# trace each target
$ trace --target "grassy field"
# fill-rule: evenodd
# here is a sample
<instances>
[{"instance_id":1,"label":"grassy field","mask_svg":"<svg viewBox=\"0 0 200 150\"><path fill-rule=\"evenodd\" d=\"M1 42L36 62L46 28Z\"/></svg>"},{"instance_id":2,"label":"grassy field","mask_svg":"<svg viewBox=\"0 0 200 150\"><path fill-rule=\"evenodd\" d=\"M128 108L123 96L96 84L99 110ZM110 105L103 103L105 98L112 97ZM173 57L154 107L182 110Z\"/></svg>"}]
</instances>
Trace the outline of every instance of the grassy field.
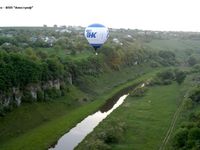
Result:
<instances>
[{"instance_id":1,"label":"grassy field","mask_svg":"<svg viewBox=\"0 0 200 150\"><path fill-rule=\"evenodd\" d=\"M200 49L200 43L196 40L197 41L193 40L184 40L173 39L169 40L152 40L151 42L144 44L154 49L155 50L173 50L171 51L178 50L196 50Z\"/></svg>"},{"instance_id":2,"label":"grassy field","mask_svg":"<svg viewBox=\"0 0 200 150\"><path fill-rule=\"evenodd\" d=\"M165 86L158 86L152 87L148 90L147 94L143 97L138 98L129 96L125 101L122 106L112 113L106 120L99 125L91 135L88 136L78 149L84 149L84 142L90 143L94 139L91 139L93 134L96 134L109 127L110 122L117 120L119 120L127 125L127 127L122 139L121 139L119 143L111 144L111 148L114 150L153 150L158 149L169 127L170 123L177 108L180 102L180 98L179 91L180 87L175 82L174 84Z\"/></svg>"},{"instance_id":3,"label":"grassy field","mask_svg":"<svg viewBox=\"0 0 200 150\"><path fill-rule=\"evenodd\" d=\"M105 101L114 95L121 90L127 87L140 82L144 80L148 79L155 75L160 69L151 72L146 74L140 77L129 80L123 79L123 76L117 80L122 84L116 85L108 90L106 88L108 81L102 80L105 84L100 88L105 88L104 93L95 98L95 101L90 102L83 105L79 104L75 104L74 100L77 100L87 96L76 88L72 87L71 92L68 96L62 98L57 100L53 100L47 103L41 103L27 104L23 105L19 108L10 113L4 118L0 118L0 128L1 132L0 140L0 150L42 150L47 148L53 143L62 135L88 115L92 113L105 103ZM111 74L110 78L115 74Z\"/></svg>"},{"instance_id":4,"label":"grassy field","mask_svg":"<svg viewBox=\"0 0 200 150\"><path fill-rule=\"evenodd\" d=\"M157 51L162 50L166 50L175 52L176 56L178 61L183 61L185 59L187 60L191 53L195 52L193 51L198 51L198 55L197 52L195 55L199 57L200 43L196 40L184 40L173 39L169 40L152 40L151 42L143 44L146 46L154 50L154 51L157 50Z\"/></svg>"},{"instance_id":5,"label":"grassy field","mask_svg":"<svg viewBox=\"0 0 200 150\"><path fill-rule=\"evenodd\" d=\"M49 101L45 102L31 103L25 103L25 104L9 113L7 113L5 117L0 117L0 145L12 138L15 138L25 133L34 128L52 120L62 116L64 114L66 114L75 108L80 106L82 104L78 103L79 98L80 99L87 96L85 94L73 86L72 85L69 89L70 91L67 96L62 97L56 100Z\"/></svg>"},{"instance_id":6,"label":"grassy field","mask_svg":"<svg viewBox=\"0 0 200 150\"><path fill-rule=\"evenodd\" d=\"M167 86L161 86L154 87L150 89L146 96L142 98L135 98L129 97L126 102L130 104L129 108L125 113L126 117L128 115L130 119L127 120L127 122L130 126L125 135L127 137L126 144L124 144L124 148L125 149L131 149L129 148L140 150L153 149L151 150L159 149L159 147L165 135L168 128L169 128L170 122L176 110L179 103L179 86L175 84ZM122 145L118 145L117 144L116 149L120 148L123 144ZM129 109L131 112L127 113ZM126 107L122 109L127 109ZM131 116L129 115L132 114Z\"/></svg>"},{"instance_id":7,"label":"grassy field","mask_svg":"<svg viewBox=\"0 0 200 150\"><path fill-rule=\"evenodd\" d=\"M137 79L137 78L142 76L146 73L151 72L152 68L147 65L148 64L142 64L144 65L140 65L128 68L125 68L118 71L107 72L96 77L90 76L88 76L82 79L83 85L84 86L80 85L80 86L82 90L87 92L92 93L96 95L100 95L113 88L120 85L132 80Z\"/></svg>"}]
</instances>

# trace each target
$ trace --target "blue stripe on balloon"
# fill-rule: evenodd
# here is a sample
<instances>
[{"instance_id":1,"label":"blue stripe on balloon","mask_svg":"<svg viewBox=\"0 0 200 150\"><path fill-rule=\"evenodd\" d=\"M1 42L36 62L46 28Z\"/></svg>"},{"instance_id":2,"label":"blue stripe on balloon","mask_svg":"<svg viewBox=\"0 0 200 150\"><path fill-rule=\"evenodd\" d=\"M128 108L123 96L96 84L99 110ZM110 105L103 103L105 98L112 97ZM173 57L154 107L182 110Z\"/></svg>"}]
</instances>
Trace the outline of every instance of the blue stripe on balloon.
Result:
<instances>
[{"instance_id":1,"label":"blue stripe on balloon","mask_svg":"<svg viewBox=\"0 0 200 150\"><path fill-rule=\"evenodd\" d=\"M92 24L87 27L106 27L104 25L100 24Z\"/></svg>"}]
</instances>

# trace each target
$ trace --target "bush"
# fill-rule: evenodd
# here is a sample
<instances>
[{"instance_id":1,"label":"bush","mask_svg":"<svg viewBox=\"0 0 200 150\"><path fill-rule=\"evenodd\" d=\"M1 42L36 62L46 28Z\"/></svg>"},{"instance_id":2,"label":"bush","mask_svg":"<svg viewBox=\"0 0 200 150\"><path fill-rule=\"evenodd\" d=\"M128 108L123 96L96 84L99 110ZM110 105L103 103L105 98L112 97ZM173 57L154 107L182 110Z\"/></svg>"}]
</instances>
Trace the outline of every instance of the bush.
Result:
<instances>
[{"instance_id":1,"label":"bush","mask_svg":"<svg viewBox=\"0 0 200 150\"><path fill-rule=\"evenodd\" d=\"M42 90L38 91L37 92L37 100L39 101L43 101L44 99L44 91L40 91Z\"/></svg>"},{"instance_id":2,"label":"bush","mask_svg":"<svg viewBox=\"0 0 200 150\"><path fill-rule=\"evenodd\" d=\"M174 72L171 70L165 70L165 71L158 73L157 76L158 77L163 80L174 80L175 76L174 78Z\"/></svg>"},{"instance_id":3,"label":"bush","mask_svg":"<svg viewBox=\"0 0 200 150\"><path fill-rule=\"evenodd\" d=\"M195 140L200 141L200 128L195 127L190 130L189 129L189 133L188 136L189 140Z\"/></svg>"},{"instance_id":4,"label":"bush","mask_svg":"<svg viewBox=\"0 0 200 150\"><path fill-rule=\"evenodd\" d=\"M99 139L95 139L95 138L91 140L90 141L90 142L85 141L84 143L83 141L83 146L81 146L85 148L82 150L109 150L112 148L110 146L105 143L103 143L105 142Z\"/></svg>"},{"instance_id":5,"label":"bush","mask_svg":"<svg viewBox=\"0 0 200 150\"><path fill-rule=\"evenodd\" d=\"M192 69L193 72L200 72L200 64L195 64Z\"/></svg>"},{"instance_id":6,"label":"bush","mask_svg":"<svg viewBox=\"0 0 200 150\"><path fill-rule=\"evenodd\" d=\"M67 95L68 92L69 94L69 88L66 87L68 86L66 86L63 84L60 86L61 96L63 96Z\"/></svg>"},{"instance_id":7,"label":"bush","mask_svg":"<svg viewBox=\"0 0 200 150\"><path fill-rule=\"evenodd\" d=\"M184 103L184 107L186 110L191 109L194 107L194 104L191 98L186 98L188 99L185 99Z\"/></svg>"},{"instance_id":8,"label":"bush","mask_svg":"<svg viewBox=\"0 0 200 150\"><path fill-rule=\"evenodd\" d=\"M189 130L189 131L187 144L186 149L199 150L200 148L200 128L195 127Z\"/></svg>"},{"instance_id":9,"label":"bush","mask_svg":"<svg viewBox=\"0 0 200 150\"><path fill-rule=\"evenodd\" d=\"M110 122L108 122L104 125L107 127L102 129L104 130L100 130L95 136L99 139L102 140L107 144L119 143L123 138L123 134L124 134L126 128L126 124L120 120L118 119L115 120Z\"/></svg>"},{"instance_id":10,"label":"bush","mask_svg":"<svg viewBox=\"0 0 200 150\"><path fill-rule=\"evenodd\" d=\"M97 130L96 132L91 134L87 139L82 142L80 147L78 147L79 150L81 146L83 149L83 150L87 149L88 150L107 150L111 149L111 145L117 143L118 143L123 140L123 135L125 131L126 127L126 124L120 120L118 119L114 119L116 120L113 120L103 123L101 128L94 129Z\"/></svg>"},{"instance_id":11,"label":"bush","mask_svg":"<svg viewBox=\"0 0 200 150\"><path fill-rule=\"evenodd\" d=\"M184 128L179 129L177 132L176 132L174 137L173 140L173 146L178 149L181 148L185 147L186 145L186 144L188 137L188 129Z\"/></svg>"},{"instance_id":12,"label":"bush","mask_svg":"<svg viewBox=\"0 0 200 150\"><path fill-rule=\"evenodd\" d=\"M186 77L186 73L184 71L178 70L173 70L169 69L171 70L166 70L157 74L157 75L154 79L152 84L164 85L168 85L172 83L173 80L174 82L174 80L179 84L181 84L184 80Z\"/></svg>"},{"instance_id":13,"label":"bush","mask_svg":"<svg viewBox=\"0 0 200 150\"><path fill-rule=\"evenodd\" d=\"M151 82L151 85L157 85L155 84L160 85L168 85L172 83L172 82L175 78L174 72L171 70L165 70L165 71L158 73Z\"/></svg>"},{"instance_id":14,"label":"bush","mask_svg":"<svg viewBox=\"0 0 200 150\"><path fill-rule=\"evenodd\" d=\"M178 84L180 84L184 81L186 77L186 73L184 71L176 70L175 73L175 78Z\"/></svg>"},{"instance_id":15,"label":"bush","mask_svg":"<svg viewBox=\"0 0 200 150\"><path fill-rule=\"evenodd\" d=\"M173 145L175 149L186 150L186 149L199 150L200 148L200 125L199 127L200 119L200 112L196 111L198 112L194 111L196 112L192 112L189 116L189 120L188 121L181 124L181 128L177 131L173 140Z\"/></svg>"},{"instance_id":16,"label":"bush","mask_svg":"<svg viewBox=\"0 0 200 150\"><path fill-rule=\"evenodd\" d=\"M25 90L24 92L23 90L22 101L23 102L32 102L36 100L32 97L32 96L30 91Z\"/></svg>"},{"instance_id":17,"label":"bush","mask_svg":"<svg viewBox=\"0 0 200 150\"><path fill-rule=\"evenodd\" d=\"M181 128L185 128L190 129L196 126L197 125L193 122L184 122L181 124Z\"/></svg>"},{"instance_id":18,"label":"bush","mask_svg":"<svg viewBox=\"0 0 200 150\"><path fill-rule=\"evenodd\" d=\"M5 115L5 109L1 104L0 106L0 117L4 117Z\"/></svg>"},{"instance_id":19,"label":"bush","mask_svg":"<svg viewBox=\"0 0 200 150\"><path fill-rule=\"evenodd\" d=\"M190 93L189 99L190 97L194 103L195 101L196 103L200 102L200 88L197 88L193 89Z\"/></svg>"},{"instance_id":20,"label":"bush","mask_svg":"<svg viewBox=\"0 0 200 150\"><path fill-rule=\"evenodd\" d=\"M139 87L135 89L130 93L130 96L135 97L140 97L145 95L145 92L149 89L146 87Z\"/></svg>"},{"instance_id":21,"label":"bush","mask_svg":"<svg viewBox=\"0 0 200 150\"><path fill-rule=\"evenodd\" d=\"M196 122L200 121L200 112L193 112L191 113L190 113L189 117L189 121Z\"/></svg>"},{"instance_id":22,"label":"bush","mask_svg":"<svg viewBox=\"0 0 200 150\"><path fill-rule=\"evenodd\" d=\"M100 132L97 136L107 144L118 143L122 138L123 137L122 132L118 131L117 130L115 127L110 127L108 128L104 131Z\"/></svg>"},{"instance_id":23,"label":"bush","mask_svg":"<svg viewBox=\"0 0 200 150\"><path fill-rule=\"evenodd\" d=\"M160 61L161 64L165 66L174 65L176 64L176 57L174 53L175 52L169 51L159 51L159 53L158 54L161 60Z\"/></svg>"},{"instance_id":24,"label":"bush","mask_svg":"<svg viewBox=\"0 0 200 150\"><path fill-rule=\"evenodd\" d=\"M53 87L54 88L45 90L45 94L47 95L44 95L51 99L52 98L57 98L61 96L61 91Z\"/></svg>"},{"instance_id":25,"label":"bush","mask_svg":"<svg viewBox=\"0 0 200 150\"><path fill-rule=\"evenodd\" d=\"M188 64L191 66L193 66L198 62L196 57L192 56L191 55L188 59Z\"/></svg>"}]
</instances>

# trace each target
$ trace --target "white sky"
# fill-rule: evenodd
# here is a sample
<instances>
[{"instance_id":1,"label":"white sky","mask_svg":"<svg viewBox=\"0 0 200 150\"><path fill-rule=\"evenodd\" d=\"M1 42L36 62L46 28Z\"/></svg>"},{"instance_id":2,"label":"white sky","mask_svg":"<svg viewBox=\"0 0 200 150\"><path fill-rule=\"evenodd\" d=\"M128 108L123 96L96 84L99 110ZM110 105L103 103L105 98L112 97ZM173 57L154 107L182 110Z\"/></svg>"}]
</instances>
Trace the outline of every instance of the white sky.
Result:
<instances>
[{"instance_id":1,"label":"white sky","mask_svg":"<svg viewBox=\"0 0 200 150\"><path fill-rule=\"evenodd\" d=\"M49 26L53 26L54 24L61 25L75 25L86 26L93 23L100 23L113 28L125 28L151 30L160 30L193 31L200 31L200 0L0 0L0 7L11 6L33 6L32 10L20 10L12 9L8 10L4 9L0 9L0 26L41 26L45 24Z\"/></svg>"}]
</instances>

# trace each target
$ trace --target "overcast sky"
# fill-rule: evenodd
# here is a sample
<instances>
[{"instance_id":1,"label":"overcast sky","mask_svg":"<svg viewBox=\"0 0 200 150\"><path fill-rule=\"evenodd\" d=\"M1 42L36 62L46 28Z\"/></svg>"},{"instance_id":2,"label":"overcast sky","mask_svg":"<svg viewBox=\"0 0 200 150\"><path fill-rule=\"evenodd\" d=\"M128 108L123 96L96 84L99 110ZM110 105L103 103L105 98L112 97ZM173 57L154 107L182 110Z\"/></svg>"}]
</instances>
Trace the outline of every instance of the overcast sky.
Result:
<instances>
[{"instance_id":1,"label":"overcast sky","mask_svg":"<svg viewBox=\"0 0 200 150\"><path fill-rule=\"evenodd\" d=\"M200 31L200 0L0 0L0 7L13 6L13 9L6 9L4 8L0 9L0 26L41 26L45 24L49 26L53 26L54 24L61 25L75 25L86 26L93 23L100 23L113 28L125 28L151 30L162 30L185 31ZM26 10L22 9L18 10L14 9L14 6L33 6L32 10Z\"/></svg>"}]
</instances>

